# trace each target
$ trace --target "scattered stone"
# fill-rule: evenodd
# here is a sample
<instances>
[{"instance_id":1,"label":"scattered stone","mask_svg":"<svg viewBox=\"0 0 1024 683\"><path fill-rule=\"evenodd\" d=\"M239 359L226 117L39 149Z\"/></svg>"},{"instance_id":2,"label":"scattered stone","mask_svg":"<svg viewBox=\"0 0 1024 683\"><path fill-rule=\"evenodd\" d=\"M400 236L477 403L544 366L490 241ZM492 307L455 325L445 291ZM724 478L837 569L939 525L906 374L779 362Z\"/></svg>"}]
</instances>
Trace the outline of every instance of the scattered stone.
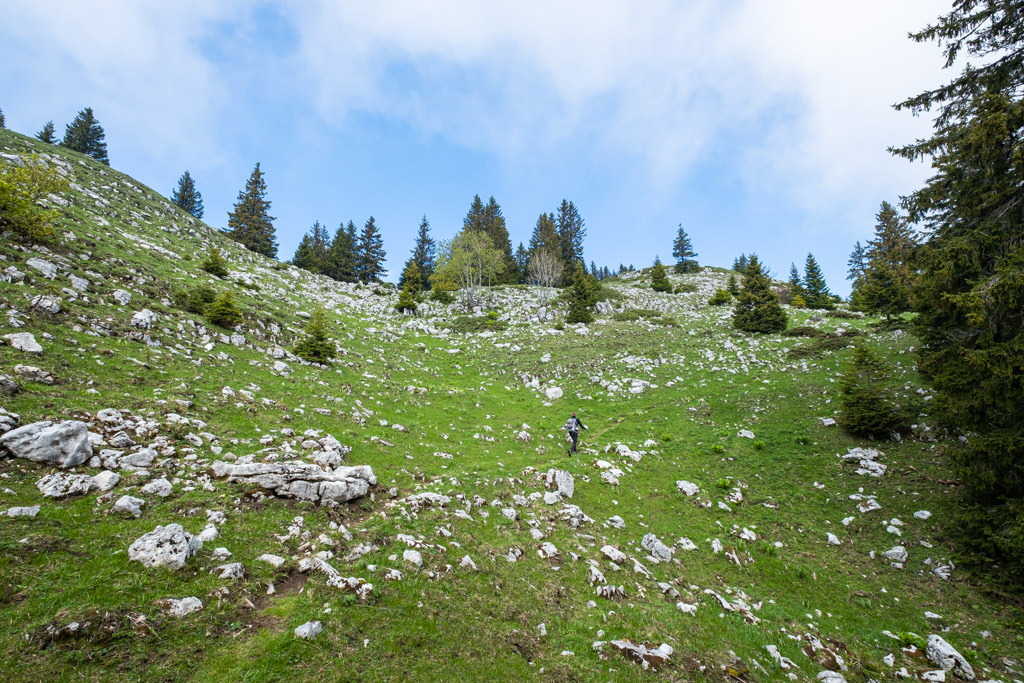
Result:
<instances>
[{"instance_id":1,"label":"scattered stone","mask_svg":"<svg viewBox=\"0 0 1024 683\"><path fill-rule=\"evenodd\" d=\"M127 513L137 518L141 516L142 512L141 507L145 505L145 500L128 495L124 495L114 503L113 508L114 512Z\"/></svg>"},{"instance_id":2,"label":"scattered stone","mask_svg":"<svg viewBox=\"0 0 1024 683\"><path fill-rule=\"evenodd\" d=\"M364 496L378 482L370 466L342 467L329 471L315 464L293 461L278 463L259 463L239 464L217 461L211 466L214 476L227 478L230 483L240 483L257 486L272 491L275 495L286 498L297 498L302 500L343 502Z\"/></svg>"},{"instance_id":3,"label":"scattered stone","mask_svg":"<svg viewBox=\"0 0 1024 683\"><path fill-rule=\"evenodd\" d=\"M562 398L563 394L563 390L556 386L552 386L545 389L545 394L548 400L556 400Z\"/></svg>"},{"instance_id":4,"label":"scattered stone","mask_svg":"<svg viewBox=\"0 0 1024 683\"><path fill-rule=\"evenodd\" d=\"M56 424L49 421L42 421L33 423L11 430L0 436L0 454L64 468L74 467L85 463L92 455L92 448L89 442L87 425L83 422L71 421Z\"/></svg>"},{"instance_id":5,"label":"scattered stone","mask_svg":"<svg viewBox=\"0 0 1024 683\"><path fill-rule=\"evenodd\" d=\"M36 270L42 274L46 278L54 280L59 270L57 266L53 263L44 259L36 258L32 258L25 262L27 266Z\"/></svg>"},{"instance_id":6,"label":"scattered stone","mask_svg":"<svg viewBox=\"0 0 1024 683\"><path fill-rule=\"evenodd\" d=\"M245 575L245 569L241 562L234 562L216 567L213 571L217 573L218 578L232 580L236 580L243 579Z\"/></svg>"},{"instance_id":7,"label":"scattered stone","mask_svg":"<svg viewBox=\"0 0 1024 683\"><path fill-rule=\"evenodd\" d=\"M168 599L163 602L168 615L179 619L202 609L202 603L197 597L187 597L180 599Z\"/></svg>"},{"instance_id":8,"label":"scattered stone","mask_svg":"<svg viewBox=\"0 0 1024 683\"><path fill-rule=\"evenodd\" d=\"M174 523L164 526L158 526L152 531L145 534L132 543L128 550L129 560L141 562L145 567L167 567L171 569L182 569L189 558L201 549L203 542L190 533L185 531L180 524Z\"/></svg>"},{"instance_id":9,"label":"scattered stone","mask_svg":"<svg viewBox=\"0 0 1024 683\"><path fill-rule=\"evenodd\" d=\"M884 552L883 551L883 556L893 561L901 564L906 562L908 558L908 554L904 546L900 546L898 545Z\"/></svg>"},{"instance_id":10,"label":"scattered stone","mask_svg":"<svg viewBox=\"0 0 1024 683\"><path fill-rule=\"evenodd\" d=\"M975 679L975 674L971 666L961 654L939 635L933 634L928 637L927 649L925 653L929 661L940 667L945 671L951 671L958 676L970 681Z\"/></svg>"},{"instance_id":11,"label":"scattered stone","mask_svg":"<svg viewBox=\"0 0 1024 683\"><path fill-rule=\"evenodd\" d=\"M407 549L403 551L403 560L419 568L423 566L423 559L421 554L419 551L412 549Z\"/></svg>"},{"instance_id":12,"label":"scattered stone","mask_svg":"<svg viewBox=\"0 0 1024 683\"><path fill-rule=\"evenodd\" d=\"M276 569L282 567L286 561L285 558L271 554L263 554L256 558L256 561L264 562L270 565Z\"/></svg>"},{"instance_id":13,"label":"scattered stone","mask_svg":"<svg viewBox=\"0 0 1024 683\"><path fill-rule=\"evenodd\" d=\"M130 320L130 324L134 327L141 329L149 330L155 322L157 317L155 313L148 309L143 309L140 311L135 313Z\"/></svg>"},{"instance_id":14,"label":"scattered stone","mask_svg":"<svg viewBox=\"0 0 1024 683\"><path fill-rule=\"evenodd\" d=\"M829 532L827 535L827 542L832 545L838 546L842 545L840 539L833 533Z\"/></svg>"},{"instance_id":15,"label":"scattered stone","mask_svg":"<svg viewBox=\"0 0 1024 683\"><path fill-rule=\"evenodd\" d=\"M148 483L141 488L141 492L146 494L155 495L165 498L169 496L173 491L173 485L165 478L161 477Z\"/></svg>"},{"instance_id":16,"label":"scattered stone","mask_svg":"<svg viewBox=\"0 0 1024 683\"><path fill-rule=\"evenodd\" d=\"M320 621L309 621L296 628L294 631L294 635L298 638L305 639L312 639L319 635L322 631L322 625Z\"/></svg>"},{"instance_id":17,"label":"scattered stone","mask_svg":"<svg viewBox=\"0 0 1024 683\"><path fill-rule=\"evenodd\" d=\"M130 302L132 298L131 293L124 290L118 289L113 292L112 296L119 304L123 306L127 306Z\"/></svg>"},{"instance_id":18,"label":"scattered stone","mask_svg":"<svg viewBox=\"0 0 1024 683\"><path fill-rule=\"evenodd\" d=\"M74 495L84 495L94 488L95 484L93 477L83 474L67 474L58 472L43 477L36 484L43 496L54 498L61 498Z\"/></svg>"},{"instance_id":19,"label":"scattered stone","mask_svg":"<svg viewBox=\"0 0 1024 683\"><path fill-rule=\"evenodd\" d=\"M682 492L688 497L696 496L699 492L699 486L691 482L684 480L680 480L676 482L677 489Z\"/></svg>"},{"instance_id":20,"label":"scattered stone","mask_svg":"<svg viewBox=\"0 0 1024 683\"><path fill-rule=\"evenodd\" d=\"M22 380L27 381L36 382L48 385L54 385L56 380L52 373L35 366L17 364L13 369L14 373L19 376Z\"/></svg>"},{"instance_id":21,"label":"scattered stone","mask_svg":"<svg viewBox=\"0 0 1024 683\"><path fill-rule=\"evenodd\" d=\"M624 563L627 557L624 553L610 545L606 545L601 548L601 553L610 560L618 564Z\"/></svg>"},{"instance_id":22,"label":"scattered stone","mask_svg":"<svg viewBox=\"0 0 1024 683\"><path fill-rule=\"evenodd\" d=\"M463 568L468 568L472 570L477 570L477 566L474 562L469 555L465 555L460 561L459 566Z\"/></svg>"},{"instance_id":23,"label":"scattered stone","mask_svg":"<svg viewBox=\"0 0 1024 683\"><path fill-rule=\"evenodd\" d=\"M754 439L755 435L752 431L744 429L739 431L737 435L738 437L750 439Z\"/></svg>"},{"instance_id":24,"label":"scattered stone","mask_svg":"<svg viewBox=\"0 0 1024 683\"><path fill-rule=\"evenodd\" d=\"M930 511L925 510L916 511L913 515L916 519L926 520L930 518L932 514Z\"/></svg>"},{"instance_id":25,"label":"scattered stone","mask_svg":"<svg viewBox=\"0 0 1024 683\"><path fill-rule=\"evenodd\" d=\"M5 515L9 517L36 517L40 510L40 506L33 506L29 507L12 507L5 511Z\"/></svg>"},{"instance_id":26,"label":"scattered stone","mask_svg":"<svg viewBox=\"0 0 1024 683\"><path fill-rule=\"evenodd\" d=\"M650 669L655 670L668 663L673 650L670 646L664 643L653 650L648 642L640 643L628 640L614 640L609 643L629 659L641 665L643 669Z\"/></svg>"},{"instance_id":27,"label":"scattered stone","mask_svg":"<svg viewBox=\"0 0 1024 683\"><path fill-rule=\"evenodd\" d=\"M663 543L653 534L646 534L641 541L641 547L647 550L653 556L660 561L667 562L671 561L672 557L672 549L667 546Z\"/></svg>"},{"instance_id":28,"label":"scattered stone","mask_svg":"<svg viewBox=\"0 0 1024 683\"><path fill-rule=\"evenodd\" d=\"M40 344L36 341L33 334L25 332L4 335L4 339L15 349L26 353L39 354L43 353L43 349Z\"/></svg>"},{"instance_id":29,"label":"scattered stone","mask_svg":"<svg viewBox=\"0 0 1024 683\"><path fill-rule=\"evenodd\" d=\"M103 492L109 491L117 485L121 479L121 475L115 472L107 470L101 472L93 477L94 486L98 491Z\"/></svg>"}]
</instances>

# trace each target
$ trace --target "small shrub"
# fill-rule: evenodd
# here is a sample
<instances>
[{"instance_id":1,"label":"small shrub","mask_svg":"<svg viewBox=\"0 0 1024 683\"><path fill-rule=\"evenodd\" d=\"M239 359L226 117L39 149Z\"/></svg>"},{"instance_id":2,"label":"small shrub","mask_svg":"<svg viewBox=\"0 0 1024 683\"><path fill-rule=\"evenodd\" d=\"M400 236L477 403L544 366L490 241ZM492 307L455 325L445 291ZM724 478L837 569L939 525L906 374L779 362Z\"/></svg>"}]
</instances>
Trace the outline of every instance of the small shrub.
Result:
<instances>
[{"instance_id":1,"label":"small shrub","mask_svg":"<svg viewBox=\"0 0 1024 683\"><path fill-rule=\"evenodd\" d=\"M205 315L208 307L217 297L216 291L210 287L205 285L200 285L195 287L178 290L173 293L172 298L176 306L182 310L199 315Z\"/></svg>"},{"instance_id":2,"label":"small shrub","mask_svg":"<svg viewBox=\"0 0 1024 683\"><path fill-rule=\"evenodd\" d=\"M731 485L731 481L727 478L721 478L716 481L717 486L722 489L729 489Z\"/></svg>"},{"instance_id":3,"label":"small shrub","mask_svg":"<svg viewBox=\"0 0 1024 683\"><path fill-rule=\"evenodd\" d=\"M234 294L229 291L223 293L212 302L206 309L205 314L209 321L214 324L225 328L232 329L242 321L241 311L236 307Z\"/></svg>"},{"instance_id":4,"label":"small shrub","mask_svg":"<svg viewBox=\"0 0 1024 683\"><path fill-rule=\"evenodd\" d=\"M906 431L909 425L909 418L895 402L885 383L890 379L889 371L879 358L864 345L858 345L846 371L842 376L840 385L841 403L839 422L851 434L881 438L887 438L892 434Z\"/></svg>"},{"instance_id":5,"label":"small shrub","mask_svg":"<svg viewBox=\"0 0 1024 683\"><path fill-rule=\"evenodd\" d=\"M659 260L656 260L651 272L651 287L654 291L663 292L672 292L672 286L668 278L666 270Z\"/></svg>"},{"instance_id":6,"label":"small shrub","mask_svg":"<svg viewBox=\"0 0 1024 683\"><path fill-rule=\"evenodd\" d=\"M708 301L709 305L714 306L719 306L727 304L732 300L732 295L726 290L721 288L716 290L715 294Z\"/></svg>"},{"instance_id":7,"label":"small shrub","mask_svg":"<svg viewBox=\"0 0 1024 683\"><path fill-rule=\"evenodd\" d=\"M50 194L60 195L68 189L69 181L60 175L56 168L35 154L21 156L12 164L0 165L0 233L11 231L20 242L50 242L56 237L51 222L59 215L57 210L43 209L38 205Z\"/></svg>"},{"instance_id":8,"label":"small shrub","mask_svg":"<svg viewBox=\"0 0 1024 683\"><path fill-rule=\"evenodd\" d=\"M834 309L826 312L825 316L834 318L847 319L859 319L863 318L863 315L856 313L840 309Z\"/></svg>"},{"instance_id":9,"label":"small shrub","mask_svg":"<svg viewBox=\"0 0 1024 683\"><path fill-rule=\"evenodd\" d=\"M662 317L662 312L650 309L636 309L634 308L614 313L611 317L614 321L629 322L634 322L642 318L650 318L652 319Z\"/></svg>"},{"instance_id":10,"label":"small shrub","mask_svg":"<svg viewBox=\"0 0 1024 683\"><path fill-rule=\"evenodd\" d=\"M792 308L803 309L807 308L807 304L805 299L802 294L798 293L792 297L791 304Z\"/></svg>"},{"instance_id":11,"label":"small shrub","mask_svg":"<svg viewBox=\"0 0 1024 683\"><path fill-rule=\"evenodd\" d=\"M711 448L712 452L717 454L724 453L725 449L723 445L717 444L715 444L711 446Z\"/></svg>"},{"instance_id":12,"label":"small shrub","mask_svg":"<svg viewBox=\"0 0 1024 683\"><path fill-rule=\"evenodd\" d=\"M200 265L201 269L219 278L226 278L228 274L227 262L224 258L219 248L215 246L211 246L205 259Z\"/></svg>"},{"instance_id":13,"label":"small shrub","mask_svg":"<svg viewBox=\"0 0 1024 683\"><path fill-rule=\"evenodd\" d=\"M764 441L759 440L755 440L753 443L753 447L754 449L759 451L764 449L765 445Z\"/></svg>"},{"instance_id":14,"label":"small shrub","mask_svg":"<svg viewBox=\"0 0 1024 683\"><path fill-rule=\"evenodd\" d=\"M502 330L507 328L508 322L498 319L497 313L492 311L486 316L460 316L454 319L449 327L455 332L464 333L476 333L488 330Z\"/></svg>"},{"instance_id":15,"label":"small shrub","mask_svg":"<svg viewBox=\"0 0 1024 683\"><path fill-rule=\"evenodd\" d=\"M782 336L797 337L822 337L827 336L826 332L817 328L806 326L800 326L788 329L781 333Z\"/></svg>"},{"instance_id":16,"label":"small shrub","mask_svg":"<svg viewBox=\"0 0 1024 683\"><path fill-rule=\"evenodd\" d=\"M806 435L800 435L796 437L796 442L800 445L808 445L813 442L810 437Z\"/></svg>"},{"instance_id":17,"label":"small shrub","mask_svg":"<svg viewBox=\"0 0 1024 683\"><path fill-rule=\"evenodd\" d=\"M698 291L697 285L693 283L680 283L675 289L675 294L688 293L693 293Z\"/></svg>"},{"instance_id":18,"label":"small shrub","mask_svg":"<svg viewBox=\"0 0 1024 683\"><path fill-rule=\"evenodd\" d=\"M295 349L295 354L308 361L325 363L330 361L334 356L335 350L333 341L329 337L326 316L322 308L318 306L311 315L305 326L305 338L301 340Z\"/></svg>"}]
</instances>

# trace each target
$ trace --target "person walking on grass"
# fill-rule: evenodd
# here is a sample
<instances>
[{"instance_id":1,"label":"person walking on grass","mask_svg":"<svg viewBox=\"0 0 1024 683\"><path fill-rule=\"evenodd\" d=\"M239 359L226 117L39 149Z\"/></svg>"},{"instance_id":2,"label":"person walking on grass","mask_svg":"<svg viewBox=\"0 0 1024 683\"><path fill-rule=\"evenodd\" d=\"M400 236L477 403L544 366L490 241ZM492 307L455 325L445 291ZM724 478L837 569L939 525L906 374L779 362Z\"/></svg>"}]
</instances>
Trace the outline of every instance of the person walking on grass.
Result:
<instances>
[{"instance_id":1,"label":"person walking on grass","mask_svg":"<svg viewBox=\"0 0 1024 683\"><path fill-rule=\"evenodd\" d=\"M575 410L566 422L565 427L571 439L572 444L568 451L569 455L577 454L577 447L579 432L580 428L584 429L588 429L578 418Z\"/></svg>"}]
</instances>

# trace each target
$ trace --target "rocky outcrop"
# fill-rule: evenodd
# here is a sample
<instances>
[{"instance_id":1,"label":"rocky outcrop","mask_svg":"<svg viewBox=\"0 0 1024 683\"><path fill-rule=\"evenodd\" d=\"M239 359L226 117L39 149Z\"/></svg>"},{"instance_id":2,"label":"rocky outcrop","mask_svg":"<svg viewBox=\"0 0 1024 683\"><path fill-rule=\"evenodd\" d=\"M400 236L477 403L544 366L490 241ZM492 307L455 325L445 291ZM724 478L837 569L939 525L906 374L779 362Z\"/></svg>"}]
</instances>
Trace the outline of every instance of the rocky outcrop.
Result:
<instances>
[{"instance_id":1,"label":"rocky outcrop","mask_svg":"<svg viewBox=\"0 0 1024 683\"><path fill-rule=\"evenodd\" d=\"M217 477L226 477L229 482L256 485L284 498L295 498L317 502L344 502L364 496L378 482L370 466L342 467L331 470L309 463L299 462L235 464L221 461L212 464L212 474Z\"/></svg>"},{"instance_id":2,"label":"rocky outcrop","mask_svg":"<svg viewBox=\"0 0 1024 683\"><path fill-rule=\"evenodd\" d=\"M185 531L180 524L173 523L165 526L158 526L152 531L142 536L132 543L128 550L129 560L141 562L145 567L167 567L173 569L182 569L187 560L202 548L202 540L190 533Z\"/></svg>"},{"instance_id":3,"label":"rocky outcrop","mask_svg":"<svg viewBox=\"0 0 1024 683\"><path fill-rule=\"evenodd\" d=\"M83 422L73 421L58 423L43 421L29 424L7 432L0 437L0 454L65 468L75 467L84 463L92 456L92 448L89 442L87 425Z\"/></svg>"}]
</instances>

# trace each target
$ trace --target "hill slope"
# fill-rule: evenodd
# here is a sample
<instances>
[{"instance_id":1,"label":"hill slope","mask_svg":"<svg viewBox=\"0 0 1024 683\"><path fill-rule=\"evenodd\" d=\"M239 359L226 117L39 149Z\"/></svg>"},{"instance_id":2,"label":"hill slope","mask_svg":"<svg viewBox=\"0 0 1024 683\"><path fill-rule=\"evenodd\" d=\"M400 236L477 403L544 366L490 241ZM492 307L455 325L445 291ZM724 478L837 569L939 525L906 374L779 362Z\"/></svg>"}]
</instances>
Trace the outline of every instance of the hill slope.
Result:
<instances>
[{"instance_id":1,"label":"hill slope","mask_svg":"<svg viewBox=\"0 0 1024 683\"><path fill-rule=\"evenodd\" d=\"M394 293L338 283L249 253L130 178L73 153L0 129L0 153L13 156L33 147L72 176L60 245L22 247L6 238L0 245L2 335L29 332L42 347L41 355L0 345L0 371L21 389L0 396L0 406L23 426L44 420L86 422L93 457L72 470L87 493L47 498L38 484L61 469L20 458L0 458L0 510L40 507L37 514L0 520L0 646L9 679L69 678L195 680L363 678L604 680L613 679L813 679L823 670L839 670L847 680L884 679L938 668L910 644L938 634L967 658L980 678L1021 678L1021 612L956 572L937 523L950 504L941 448L922 424L904 443L882 443L875 465L836 457L864 444L823 423L838 407L837 375L857 329L897 367L899 392L923 414L929 397L912 370L912 336L869 329L867 323L790 310L791 322L838 335L837 350L812 351L812 338L734 334L728 309L704 303L727 276L711 269L672 280L696 285L695 293L655 294L641 277L608 283L606 312L592 326L561 329L559 307L534 288L500 288L486 293L501 322L490 327L450 306L407 319L393 313ZM175 306L175 293L201 285L235 293L245 321L232 332ZM327 312L340 357L331 367L307 364L292 355L307 313L320 304ZM173 523L204 541L177 547L180 570L135 562L137 538ZM212 243L224 250L232 272L226 280L210 276L197 266ZM567 457L562 424L574 409L586 425L578 457ZM174 617L169 601L193 597L202 608ZM294 628L318 620L324 630L312 640L296 638ZM628 640L662 650L624 655L613 642Z\"/></svg>"}]
</instances>

